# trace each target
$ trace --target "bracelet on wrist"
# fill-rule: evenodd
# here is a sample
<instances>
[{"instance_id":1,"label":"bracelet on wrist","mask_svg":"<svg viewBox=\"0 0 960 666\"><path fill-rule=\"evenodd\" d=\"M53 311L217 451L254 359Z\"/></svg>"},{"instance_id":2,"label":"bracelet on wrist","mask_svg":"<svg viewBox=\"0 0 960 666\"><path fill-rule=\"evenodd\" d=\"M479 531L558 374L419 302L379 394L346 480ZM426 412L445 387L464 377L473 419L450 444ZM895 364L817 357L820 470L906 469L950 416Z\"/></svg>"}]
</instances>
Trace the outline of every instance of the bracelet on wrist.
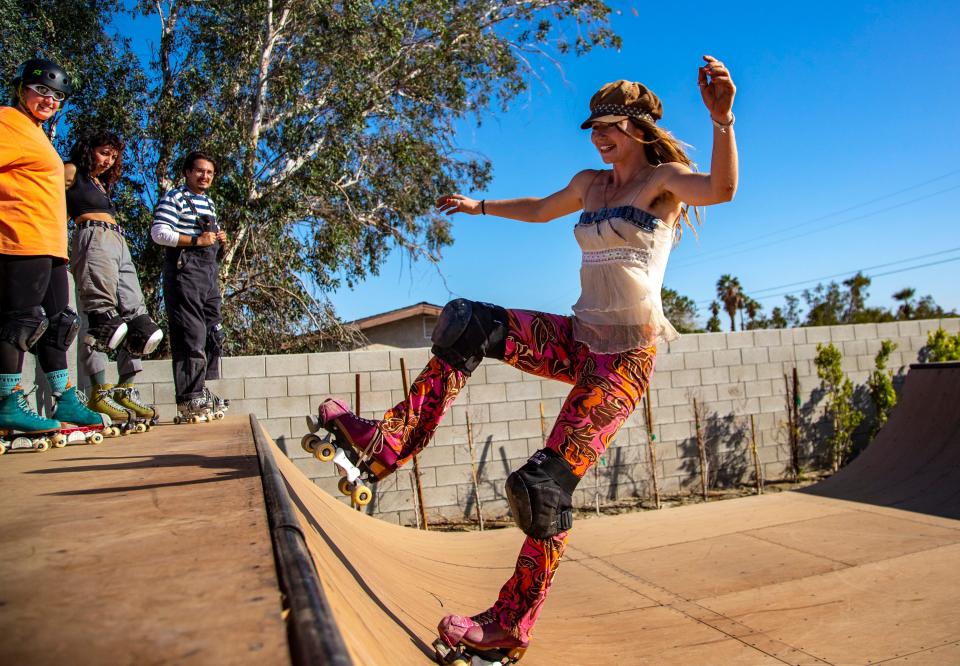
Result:
<instances>
[{"instance_id":1,"label":"bracelet on wrist","mask_svg":"<svg viewBox=\"0 0 960 666\"><path fill-rule=\"evenodd\" d=\"M484 199L480 201L481 207L481 213L484 215L486 215L485 208L485 199Z\"/></svg>"},{"instance_id":2,"label":"bracelet on wrist","mask_svg":"<svg viewBox=\"0 0 960 666\"><path fill-rule=\"evenodd\" d=\"M733 127L736 119L732 111L730 114L730 119L729 123L721 123L716 120L711 116L711 120L714 126L715 127L720 130L721 133L726 133L728 128Z\"/></svg>"}]
</instances>

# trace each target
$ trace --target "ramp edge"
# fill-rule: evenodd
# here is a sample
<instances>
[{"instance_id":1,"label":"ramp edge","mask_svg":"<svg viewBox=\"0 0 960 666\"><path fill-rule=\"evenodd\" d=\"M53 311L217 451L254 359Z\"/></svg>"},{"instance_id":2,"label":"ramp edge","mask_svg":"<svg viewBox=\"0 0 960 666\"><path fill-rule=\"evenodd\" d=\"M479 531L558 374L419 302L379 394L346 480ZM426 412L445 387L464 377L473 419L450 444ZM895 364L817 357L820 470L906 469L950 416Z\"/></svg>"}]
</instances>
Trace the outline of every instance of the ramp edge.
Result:
<instances>
[{"instance_id":1,"label":"ramp edge","mask_svg":"<svg viewBox=\"0 0 960 666\"><path fill-rule=\"evenodd\" d=\"M319 581L318 575L306 544L305 538L284 481L256 416L250 413L250 424L260 465L261 477L279 581L289 614L286 619L292 663L296 666L309 665L352 666L352 662Z\"/></svg>"}]
</instances>

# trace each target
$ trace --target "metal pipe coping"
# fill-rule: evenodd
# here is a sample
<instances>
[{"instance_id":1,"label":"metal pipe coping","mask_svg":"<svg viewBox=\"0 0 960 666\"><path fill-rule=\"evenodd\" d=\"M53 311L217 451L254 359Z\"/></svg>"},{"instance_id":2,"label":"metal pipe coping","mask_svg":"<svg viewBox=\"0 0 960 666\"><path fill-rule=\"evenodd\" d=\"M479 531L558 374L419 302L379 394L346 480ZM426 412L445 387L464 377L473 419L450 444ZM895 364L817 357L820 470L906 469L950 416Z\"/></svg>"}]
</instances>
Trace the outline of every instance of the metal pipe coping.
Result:
<instances>
[{"instance_id":1,"label":"metal pipe coping","mask_svg":"<svg viewBox=\"0 0 960 666\"><path fill-rule=\"evenodd\" d=\"M305 538L282 476L270 450L256 416L251 413L250 421L259 460L265 500L280 585L288 607L287 627L292 663L296 666L316 665L353 666L322 589L313 561L307 548Z\"/></svg>"}]
</instances>

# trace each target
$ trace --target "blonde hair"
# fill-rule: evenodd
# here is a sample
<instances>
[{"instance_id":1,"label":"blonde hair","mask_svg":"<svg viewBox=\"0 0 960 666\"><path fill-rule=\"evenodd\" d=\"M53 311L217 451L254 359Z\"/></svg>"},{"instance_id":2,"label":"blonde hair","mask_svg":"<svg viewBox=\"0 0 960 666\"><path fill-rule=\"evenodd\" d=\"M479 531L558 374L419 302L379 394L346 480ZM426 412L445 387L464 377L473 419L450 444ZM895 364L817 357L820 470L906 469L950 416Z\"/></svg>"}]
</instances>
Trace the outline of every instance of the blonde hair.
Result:
<instances>
[{"instance_id":1,"label":"blonde hair","mask_svg":"<svg viewBox=\"0 0 960 666\"><path fill-rule=\"evenodd\" d=\"M624 131L627 136L643 145L645 156L648 162L654 166L666 163L678 162L696 171L696 166L688 156L683 148L684 144L667 131L661 128L651 121L640 118L628 117L628 125L639 129L642 133L642 137L638 137L630 132ZM685 203L681 206L680 217L696 236L696 227L691 223L689 213L690 205ZM702 225L701 212L699 207L693 206L694 217L698 225ZM675 226L676 241L679 242L683 230L681 223Z\"/></svg>"}]
</instances>

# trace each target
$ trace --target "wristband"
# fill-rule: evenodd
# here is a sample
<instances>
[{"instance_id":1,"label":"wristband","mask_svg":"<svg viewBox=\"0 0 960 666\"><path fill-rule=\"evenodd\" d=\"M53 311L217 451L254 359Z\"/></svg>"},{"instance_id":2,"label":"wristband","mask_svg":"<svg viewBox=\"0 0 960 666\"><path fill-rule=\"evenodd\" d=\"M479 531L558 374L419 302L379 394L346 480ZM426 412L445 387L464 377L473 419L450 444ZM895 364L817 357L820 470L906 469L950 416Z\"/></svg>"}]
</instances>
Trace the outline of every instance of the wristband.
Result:
<instances>
[{"instance_id":1,"label":"wristband","mask_svg":"<svg viewBox=\"0 0 960 666\"><path fill-rule=\"evenodd\" d=\"M485 208L485 199L483 200L481 200L481 213L484 215L486 215Z\"/></svg>"},{"instance_id":2,"label":"wristband","mask_svg":"<svg viewBox=\"0 0 960 666\"><path fill-rule=\"evenodd\" d=\"M725 124L720 123L715 120L711 117L711 120L714 126L719 129L721 133L726 133L728 128L732 127L734 124L736 119L734 114L731 111L731 119L729 123Z\"/></svg>"},{"instance_id":3,"label":"wristband","mask_svg":"<svg viewBox=\"0 0 960 666\"><path fill-rule=\"evenodd\" d=\"M199 237L195 235L194 234L191 238L190 245L193 246L197 246Z\"/></svg>"}]
</instances>

